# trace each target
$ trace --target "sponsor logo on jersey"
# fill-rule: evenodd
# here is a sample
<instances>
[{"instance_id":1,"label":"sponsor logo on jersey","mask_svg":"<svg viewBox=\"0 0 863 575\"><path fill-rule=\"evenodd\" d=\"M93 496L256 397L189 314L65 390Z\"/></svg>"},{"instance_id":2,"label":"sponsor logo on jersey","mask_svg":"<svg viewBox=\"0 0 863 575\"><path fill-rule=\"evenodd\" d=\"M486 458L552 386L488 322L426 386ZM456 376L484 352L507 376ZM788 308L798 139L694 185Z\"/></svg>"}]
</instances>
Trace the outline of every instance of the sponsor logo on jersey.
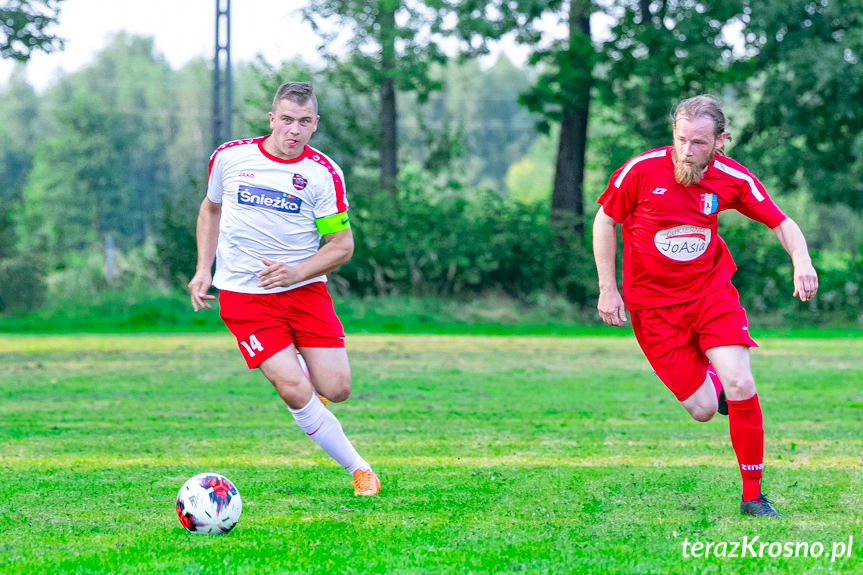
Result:
<instances>
[{"instance_id":1,"label":"sponsor logo on jersey","mask_svg":"<svg viewBox=\"0 0 863 575\"><path fill-rule=\"evenodd\" d=\"M658 187L652 191L652 194L663 195L667 190L667 188Z\"/></svg>"},{"instance_id":2,"label":"sponsor logo on jersey","mask_svg":"<svg viewBox=\"0 0 863 575\"><path fill-rule=\"evenodd\" d=\"M710 215L716 212L718 208L718 203L716 194L710 193L702 193L703 211L704 215Z\"/></svg>"},{"instance_id":3,"label":"sponsor logo on jersey","mask_svg":"<svg viewBox=\"0 0 863 575\"><path fill-rule=\"evenodd\" d=\"M302 174L295 173L293 177L293 182L292 180L293 185L296 190L303 190L307 185L308 181Z\"/></svg>"},{"instance_id":4,"label":"sponsor logo on jersey","mask_svg":"<svg viewBox=\"0 0 863 575\"><path fill-rule=\"evenodd\" d=\"M691 261L704 254L710 244L711 236L710 229L687 225L683 225L657 232L654 238L655 245L661 254L675 261Z\"/></svg>"},{"instance_id":5,"label":"sponsor logo on jersey","mask_svg":"<svg viewBox=\"0 0 863 575\"><path fill-rule=\"evenodd\" d=\"M274 190L243 185L239 185L238 202L243 205L256 206L272 210L288 213L299 213L302 202L302 199L290 194Z\"/></svg>"}]
</instances>

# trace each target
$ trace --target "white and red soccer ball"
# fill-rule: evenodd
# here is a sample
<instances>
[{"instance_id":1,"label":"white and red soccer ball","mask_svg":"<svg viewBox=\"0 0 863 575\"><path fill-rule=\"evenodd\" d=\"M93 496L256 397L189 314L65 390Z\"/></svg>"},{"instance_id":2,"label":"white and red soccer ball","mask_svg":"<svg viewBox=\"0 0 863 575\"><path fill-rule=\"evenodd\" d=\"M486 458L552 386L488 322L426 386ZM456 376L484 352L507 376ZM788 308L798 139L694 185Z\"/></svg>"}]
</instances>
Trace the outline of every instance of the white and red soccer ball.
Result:
<instances>
[{"instance_id":1,"label":"white and red soccer ball","mask_svg":"<svg viewBox=\"0 0 863 575\"><path fill-rule=\"evenodd\" d=\"M221 534L229 532L237 523L242 511L242 501L239 492L234 484L224 476L216 473L201 473L187 480L178 493L176 504L177 515L182 525L190 532L201 534Z\"/></svg>"}]
</instances>

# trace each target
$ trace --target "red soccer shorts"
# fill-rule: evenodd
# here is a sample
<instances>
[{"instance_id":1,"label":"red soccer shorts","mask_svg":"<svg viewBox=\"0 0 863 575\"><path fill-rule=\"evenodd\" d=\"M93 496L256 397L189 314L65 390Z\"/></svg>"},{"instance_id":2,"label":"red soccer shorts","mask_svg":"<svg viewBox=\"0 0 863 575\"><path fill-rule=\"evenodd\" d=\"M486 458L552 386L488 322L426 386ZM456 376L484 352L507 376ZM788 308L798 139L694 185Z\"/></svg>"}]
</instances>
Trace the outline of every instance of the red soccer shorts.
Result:
<instances>
[{"instance_id":1,"label":"red soccer shorts","mask_svg":"<svg viewBox=\"0 0 863 575\"><path fill-rule=\"evenodd\" d=\"M658 376L680 401L686 400L704 383L709 362L704 350L714 347L728 345L743 345L749 347L757 347L757 343L749 336L746 314L740 303L737 290L729 283L724 287L712 292L697 300L680 304L655 308L632 310L630 314L634 332L642 350Z\"/></svg>"},{"instance_id":2,"label":"red soccer shorts","mask_svg":"<svg viewBox=\"0 0 863 575\"><path fill-rule=\"evenodd\" d=\"M336 314L324 282L314 282L289 291L267 294L247 294L220 290L219 296L220 314L226 326L236 338L240 349L250 369L257 367L264 361L292 344L301 347L344 348L344 330Z\"/></svg>"}]
</instances>

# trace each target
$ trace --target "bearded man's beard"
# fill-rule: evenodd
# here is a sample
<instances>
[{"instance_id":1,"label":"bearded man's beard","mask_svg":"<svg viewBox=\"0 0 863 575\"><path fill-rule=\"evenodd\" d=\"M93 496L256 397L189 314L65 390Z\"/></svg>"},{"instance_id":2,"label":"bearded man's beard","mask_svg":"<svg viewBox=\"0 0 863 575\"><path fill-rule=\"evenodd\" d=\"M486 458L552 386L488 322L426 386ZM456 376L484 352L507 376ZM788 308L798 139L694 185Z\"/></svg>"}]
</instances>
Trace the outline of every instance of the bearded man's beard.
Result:
<instances>
[{"instance_id":1,"label":"bearded man's beard","mask_svg":"<svg viewBox=\"0 0 863 575\"><path fill-rule=\"evenodd\" d=\"M688 186L699 182L703 176L706 167L713 158L712 153L706 164L688 164L680 160L675 153L675 180L680 184L684 186Z\"/></svg>"}]
</instances>

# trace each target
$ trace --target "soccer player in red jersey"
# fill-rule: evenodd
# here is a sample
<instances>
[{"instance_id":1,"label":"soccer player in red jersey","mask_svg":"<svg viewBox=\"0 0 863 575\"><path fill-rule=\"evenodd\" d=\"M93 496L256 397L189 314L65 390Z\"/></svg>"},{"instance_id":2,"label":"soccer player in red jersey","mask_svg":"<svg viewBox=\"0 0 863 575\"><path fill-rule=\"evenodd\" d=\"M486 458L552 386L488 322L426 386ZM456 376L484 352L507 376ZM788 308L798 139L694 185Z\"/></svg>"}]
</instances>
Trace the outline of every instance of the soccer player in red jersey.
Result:
<instances>
[{"instance_id":1,"label":"soccer player in red jersey","mask_svg":"<svg viewBox=\"0 0 863 575\"><path fill-rule=\"evenodd\" d=\"M600 206L593 225L593 248L599 283L598 313L606 324L621 327L629 310L635 337L656 373L696 421L708 421L727 404L730 435L742 478L741 514L781 516L761 492L764 436L762 414L750 365L749 348L758 345L749 337L746 313L730 280L736 267L724 242L717 234L717 215L723 210L734 209L772 229L793 262L793 296L806 302L815 296L819 283L801 229L774 204L759 180L743 166L723 155L727 138L725 114L716 98L705 94L682 101L675 110L672 127L673 145L638 154L614 172L598 202ZM615 264L616 224L623 228L623 297L618 290Z\"/></svg>"},{"instance_id":2,"label":"soccer player in red jersey","mask_svg":"<svg viewBox=\"0 0 863 575\"><path fill-rule=\"evenodd\" d=\"M352 475L355 495L376 495L381 489L378 477L344 434L341 424L323 402L327 399L336 403L347 399L351 391L351 376L342 327L326 288L326 274L347 262L354 252L342 171L333 160L307 144L318 126L317 101L309 83L294 82L283 84L276 93L269 116L271 135L225 143L211 155L207 193L200 207L197 223L198 260L195 275L188 284L193 309L209 308L211 284L219 289L220 316L236 339L249 368L257 368L270 381L302 430ZM210 272L216 259L216 276Z\"/></svg>"}]
</instances>

